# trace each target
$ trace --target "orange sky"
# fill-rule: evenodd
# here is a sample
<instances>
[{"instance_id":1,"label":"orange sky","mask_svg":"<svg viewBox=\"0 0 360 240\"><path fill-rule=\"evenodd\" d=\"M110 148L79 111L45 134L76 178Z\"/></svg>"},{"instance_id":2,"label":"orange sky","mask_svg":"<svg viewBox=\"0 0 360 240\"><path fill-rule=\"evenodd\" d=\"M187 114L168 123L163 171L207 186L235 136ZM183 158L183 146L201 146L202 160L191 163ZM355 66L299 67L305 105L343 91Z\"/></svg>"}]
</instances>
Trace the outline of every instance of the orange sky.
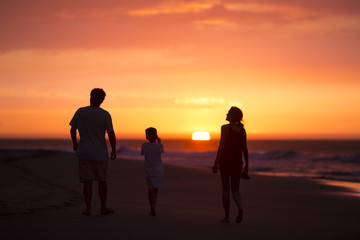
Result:
<instances>
[{"instance_id":1,"label":"orange sky","mask_svg":"<svg viewBox=\"0 0 360 240\"><path fill-rule=\"evenodd\" d=\"M77 108L89 104L89 93L93 87L102 87L108 94L102 107L111 113L118 138L143 138L144 129L150 126L158 128L159 135L169 138L176 137L190 138L193 131L210 131L212 138L217 138L229 107L235 105L244 110L245 124L249 138L360 138L360 31L360 2L356 0L309 0L297 1L275 0L234 1L216 0L153 0L109 0L51 1L43 0L23 1L13 0L0 2L0 137L68 137L70 120Z\"/></svg>"}]
</instances>

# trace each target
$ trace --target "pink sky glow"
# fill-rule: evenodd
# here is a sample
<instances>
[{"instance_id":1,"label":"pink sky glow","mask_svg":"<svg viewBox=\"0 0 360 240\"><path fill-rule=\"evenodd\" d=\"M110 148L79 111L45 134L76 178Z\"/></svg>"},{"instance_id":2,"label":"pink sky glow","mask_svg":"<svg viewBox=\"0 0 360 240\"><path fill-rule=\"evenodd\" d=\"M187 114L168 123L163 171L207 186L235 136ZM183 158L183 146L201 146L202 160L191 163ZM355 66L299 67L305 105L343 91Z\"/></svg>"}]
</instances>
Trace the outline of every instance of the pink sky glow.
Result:
<instances>
[{"instance_id":1,"label":"pink sky glow","mask_svg":"<svg viewBox=\"0 0 360 240\"><path fill-rule=\"evenodd\" d=\"M121 138L142 138L144 129L152 125L166 137L190 137L193 131L208 131L214 139L219 136L220 126L225 123L225 115L230 106L239 106L244 112L246 129L250 138L360 138L360 47L360 2L356 0L310 0L296 1L274 0L234 1L228 0L130 0L53 1L41 0L27 1L14 0L0 2L0 137L68 137L69 122L77 107L89 105L89 91L95 87L103 87L107 94L103 107L112 114L116 133Z\"/></svg>"}]
</instances>

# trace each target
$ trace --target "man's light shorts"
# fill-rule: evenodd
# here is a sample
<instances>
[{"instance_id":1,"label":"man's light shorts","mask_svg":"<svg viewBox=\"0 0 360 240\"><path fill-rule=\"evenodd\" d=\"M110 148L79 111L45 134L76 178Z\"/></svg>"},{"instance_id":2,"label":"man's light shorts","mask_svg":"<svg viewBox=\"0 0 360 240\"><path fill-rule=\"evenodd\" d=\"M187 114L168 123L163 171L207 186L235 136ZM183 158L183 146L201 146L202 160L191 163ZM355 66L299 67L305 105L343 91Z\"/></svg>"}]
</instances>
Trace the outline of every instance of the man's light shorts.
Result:
<instances>
[{"instance_id":1,"label":"man's light shorts","mask_svg":"<svg viewBox=\"0 0 360 240\"><path fill-rule=\"evenodd\" d=\"M79 174L80 182L93 181L91 180L101 181L105 181L107 180L108 160L81 160L80 158L79 163Z\"/></svg>"}]
</instances>

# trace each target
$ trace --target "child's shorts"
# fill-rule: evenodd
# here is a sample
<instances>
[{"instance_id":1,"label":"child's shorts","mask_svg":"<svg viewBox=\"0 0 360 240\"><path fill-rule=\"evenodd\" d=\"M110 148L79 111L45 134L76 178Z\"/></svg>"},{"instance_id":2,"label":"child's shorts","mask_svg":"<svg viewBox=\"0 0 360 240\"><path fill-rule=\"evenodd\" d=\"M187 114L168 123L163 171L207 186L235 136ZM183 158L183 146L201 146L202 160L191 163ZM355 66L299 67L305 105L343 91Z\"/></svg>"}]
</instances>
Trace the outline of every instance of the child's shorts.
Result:
<instances>
[{"instance_id":1,"label":"child's shorts","mask_svg":"<svg viewBox=\"0 0 360 240\"><path fill-rule=\"evenodd\" d=\"M80 182L93 181L91 180L101 181L105 181L107 180L108 160L81 160L80 158L79 163L79 176Z\"/></svg>"},{"instance_id":2,"label":"child's shorts","mask_svg":"<svg viewBox=\"0 0 360 240\"><path fill-rule=\"evenodd\" d=\"M158 188L160 187L162 178L161 176L145 176L145 179L149 189Z\"/></svg>"}]
</instances>

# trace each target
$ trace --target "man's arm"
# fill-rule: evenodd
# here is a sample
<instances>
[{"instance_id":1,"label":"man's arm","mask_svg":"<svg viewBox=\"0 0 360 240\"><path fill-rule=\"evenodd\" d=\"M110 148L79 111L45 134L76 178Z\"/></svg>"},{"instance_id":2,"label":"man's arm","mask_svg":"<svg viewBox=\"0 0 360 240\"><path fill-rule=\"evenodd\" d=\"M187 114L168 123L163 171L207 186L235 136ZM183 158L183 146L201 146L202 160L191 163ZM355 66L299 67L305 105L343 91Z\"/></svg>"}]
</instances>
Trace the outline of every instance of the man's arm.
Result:
<instances>
[{"instance_id":1,"label":"man's arm","mask_svg":"<svg viewBox=\"0 0 360 240\"><path fill-rule=\"evenodd\" d=\"M108 132L108 136L112 150L111 155L111 160L114 160L116 157L116 137L114 132L112 131L113 132Z\"/></svg>"},{"instance_id":2,"label":"man's arm","mask_svg":"<svg viewBox=\"0 0 360 240\"><path fill-rule=\"evenodd\" d=\"M73 150L76 151L77 151L78 145L77 138L76 134L77 136L77 128L73 127L71 127L70 131L71 137L73 144Z\"/></svg>"}]
</instances>

